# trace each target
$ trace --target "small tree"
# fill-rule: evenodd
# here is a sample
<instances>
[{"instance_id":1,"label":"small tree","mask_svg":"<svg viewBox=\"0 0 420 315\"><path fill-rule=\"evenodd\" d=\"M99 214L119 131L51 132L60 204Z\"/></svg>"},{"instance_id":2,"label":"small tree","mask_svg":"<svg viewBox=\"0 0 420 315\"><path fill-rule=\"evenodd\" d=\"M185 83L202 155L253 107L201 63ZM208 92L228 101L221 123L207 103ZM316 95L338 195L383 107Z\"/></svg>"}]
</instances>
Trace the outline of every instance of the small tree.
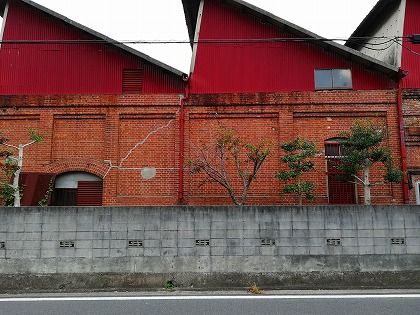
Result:
<instances>
[{"instance_id":1,"label":"small tree","mask_svg":"<svg viewBox=\"0 0 420 315\"><path fill-rule=\"evenodd\" d=\"M355 121L350 128L350 132L346 132L341 135L346 139L341 143L343 149L341 162L336 167L346 174L355 179L354 183L362 185L364 189L364 201L365 205L371 204L371 187L377 185L383 184L387 182L393 182L400 183L403 179L404 173L399 169L394 167L394 165L390 150L384 142L389 136L386 127L378 122L375 124L369 120L365 119ZM370 182L370 170L374 164L381 164L384 168L383 181L375 182ZM360 171L364 172L362 177L358 176Z\"/></svg>"},{"instance_id":2,"label":"small tree","mask_svg":"<svg viewBox=\"0 0 420 315\"><path fill-rule=\"evenodd\" d=\"M244 143L243 139L233 130L230 130L220 125L214 145L210 147L204 146L201 149L198 157L194 160L188 162L192 166L191 173L198 173L202 171L206 174L206 179L199 185L201 186L208 182L216 182L226 189L234 204L239 205L245 204L249 188L252 182L263 163L270 153L269 144L269 140L264 140L256 145L249 143ZM231 161L236 173L239 177L242 187L242 194L238 197L235 193L228 171Z\"/></svg>"},{"instance_id":3,"label":"small tree","mask_svg":"<svg viewBox=\"0 0 420 315\"><path fill-rule=\"evenodd\" d=\"M42 141L42 137L40 133L30 127L28 130L30 142L26 143L27 144L12 145L7 142L10 140L0 135L0 145L2 145L14 149L18 151L18 157L15 157L11 151L7 150L0 151L0 157L5 158L4 163L1 163L0 166L3 171L5 175L5 181L0 182L1 188L1 194L3 201L3 205L12 205L16 207L20 207L21 194L21 190L19 186L19 179L21 170L23 165L24 151L25 148L35 143ZM10 181L13 176L13 181L11 185Z\"/></svg>"},{"instance_id":4,"label":"small tree","mask_svg":"<svg viewBox=\"0 0 420 315\"><path fill-rule=\"evenodd\" d=\"M313 191L314 183L310 181L305 181L301 179L304 174L315 170L314 163L308 159L315 157L318 152L315 143L311 143L306 140L296 137L293 141L279 145L287 154L281 158L281 161L287 164L289 170L284 170L275 173L276 178L286 182L293 181L293 183L286 185L283 189L283 193L290 194L296 194L298 197L299 206L303 204L303 198L310 199L314 199Z\"/></svg>"}]
</instances>

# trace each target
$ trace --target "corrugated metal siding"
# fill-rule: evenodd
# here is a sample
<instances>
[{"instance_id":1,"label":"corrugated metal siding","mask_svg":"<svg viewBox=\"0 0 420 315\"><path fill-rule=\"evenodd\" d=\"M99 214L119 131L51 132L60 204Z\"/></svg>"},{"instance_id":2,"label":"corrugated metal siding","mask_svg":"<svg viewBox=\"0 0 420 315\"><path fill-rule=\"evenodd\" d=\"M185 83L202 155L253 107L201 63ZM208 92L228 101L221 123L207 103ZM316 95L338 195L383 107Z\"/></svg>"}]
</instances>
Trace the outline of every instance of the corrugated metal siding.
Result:
<instances>
[{"instance_id":1,"label":"corrugated metal siding","mask_svg":"<svg viewBox=\"0 0 420 315\"><path fill-rule=\"evenodd\" d=\"M314 68L351 68L353 77L353 89L378 89L389 88L391 84L390 80L380 73L367 70L363 67L350 61L346 61L343 57L331 52L326 51L313 43L303 42L249 43L204 43L204 41L224 40L228 41L235 40L285 38L290 38L291 35L249 14L241 12L237 9L213 0L206 0L203 12L203 16L200 34L200 43L197 52L195 70L191 77L191 93L259 92L288 91L299 90L303 91L314 90Z\"/></svg>"},{"instance_id":2,"label":"corrugated metal siding","mask_svg":"<svg viewBox=\"0 0 420 315\"><path fill-rule=\"evenodd\" d=\"M3 44L0 50L0 94L120 94L122 90L122 68L143 68L145 72L143 93L180 93L184 92L182 79L154 65L144 62L141 58L119 49L109 44ZM95 37L60 20L19 1L12 1L9 10L3 40L40 41L68 41L95 40Z\"/></svg>"},{"instance_id":3,"label":"corrugated metal siding","mask_svg":"<svg viewBox=\"0 0 420 315\"><path fill-rule=\"evenodd\" d=\"M402 63L401 68L408 72L408 76L402 80L404 88L420 88L420 56L417 54L420 54L420 44L412 44L408 41L403 43L404 47L409 49L403 49L402 54ZM406 5L405 15L404 32L403 36L409 36L420 33L420 21L419 17L420 11L420 2L416 0L407 0ZM414 51L414 53L408 50Z\"/></svg>"}]
</instances>

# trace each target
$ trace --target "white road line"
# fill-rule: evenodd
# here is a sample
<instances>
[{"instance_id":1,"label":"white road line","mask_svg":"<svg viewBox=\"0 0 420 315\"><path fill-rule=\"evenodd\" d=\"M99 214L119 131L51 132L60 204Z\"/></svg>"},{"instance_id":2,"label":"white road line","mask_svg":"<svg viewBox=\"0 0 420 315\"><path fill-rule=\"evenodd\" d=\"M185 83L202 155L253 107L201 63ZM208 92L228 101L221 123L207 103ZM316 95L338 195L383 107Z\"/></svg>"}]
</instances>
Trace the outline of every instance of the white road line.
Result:
<instances>
[{"instance_id":1,"label":"white road line","mask_svg":"<svg viewBox=\"0 0 420 315\"><path fill-rule=\"evenodd\" d=\"M284 300L291 299L289 300L298 299L374 299L405 298L420 298L420 294L376 294L372 295L242 295L222 296L224 295L216 296L153 296L137 297L133 296L127 297L63 297L15 298L0 298L0 302L47 302L70 301L142 301L165 300L244 300L267 299L280 299Z\"/></svg>"}]
</instances>

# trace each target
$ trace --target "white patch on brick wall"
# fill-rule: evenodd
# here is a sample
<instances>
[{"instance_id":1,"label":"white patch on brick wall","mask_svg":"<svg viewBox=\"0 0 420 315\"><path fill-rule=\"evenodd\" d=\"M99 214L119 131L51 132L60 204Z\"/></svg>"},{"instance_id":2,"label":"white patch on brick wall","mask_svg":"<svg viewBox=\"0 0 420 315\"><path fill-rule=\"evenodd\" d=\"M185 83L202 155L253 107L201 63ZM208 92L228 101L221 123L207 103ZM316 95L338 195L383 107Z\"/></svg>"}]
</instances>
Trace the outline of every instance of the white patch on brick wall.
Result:
<instances>
[{"instance_id":1,"label":"white patch on brick wall","mask_svg":"<svg viewBox=\"0 0 420 315\"><path fill-rule=\"evenodd\" d=\"M160 126L150 132L140 141L134 145L132 149L130 149L125 157L121 159L121 160L118 166L114 165L113 165L111 160L105 160L104 162L108 163L109 167L106 173L103 177L104 180L107 175L112 168L116 168L119 170L129 169L130 170L141 170L142 172L142 177L143 175L143 170L151 170L147 168L125 168L123 167L123 163L127 160L134 151L138 147L144 144L149 138L151 136L154 134L158 133L158 132L167 128L175 121L180 111L179 107L175 114L173 119L169 120L168 124L162 125ZM151 178L147 178L143 177L146 179L150 179ZM152 177L153 178L156 174ZM145 172L148 173L148 171Z\"/></svg>"},{"instance_id":2,"label":"white patch on brick wall","mask_svg":"<svg viewBox=\"0 0 420 315\"><path fill-rule=\"evenodd\" d=\"M143 179L151 179L155 177L156 175L156 168L143 168L141 171L141 175Z\"/></svg>"}]
</instances>

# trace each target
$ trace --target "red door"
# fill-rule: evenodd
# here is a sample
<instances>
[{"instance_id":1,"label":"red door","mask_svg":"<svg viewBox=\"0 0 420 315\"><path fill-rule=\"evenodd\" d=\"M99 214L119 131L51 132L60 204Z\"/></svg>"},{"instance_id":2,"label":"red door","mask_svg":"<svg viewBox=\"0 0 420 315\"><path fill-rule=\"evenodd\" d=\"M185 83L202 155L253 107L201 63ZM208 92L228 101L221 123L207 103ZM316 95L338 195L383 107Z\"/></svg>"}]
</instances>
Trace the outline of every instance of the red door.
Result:
<instances>
[{"instance_id":1,"label":"red door","mask_svg":"<svg viewBox=\"0 0 420 315\"><path fill-rule=\"evenodd\" d=\"M356 197L355 184L344 180L342 171L341 173L337 166L341 163L342 154L341 145L339 142L329 142L325 144L325 155L327 163L327 174L328 196L329 204L356 204ZM341 174L340 178L337 177ZM349 180L352 178L348 178Z\"/></svg>"}]
</instances>

